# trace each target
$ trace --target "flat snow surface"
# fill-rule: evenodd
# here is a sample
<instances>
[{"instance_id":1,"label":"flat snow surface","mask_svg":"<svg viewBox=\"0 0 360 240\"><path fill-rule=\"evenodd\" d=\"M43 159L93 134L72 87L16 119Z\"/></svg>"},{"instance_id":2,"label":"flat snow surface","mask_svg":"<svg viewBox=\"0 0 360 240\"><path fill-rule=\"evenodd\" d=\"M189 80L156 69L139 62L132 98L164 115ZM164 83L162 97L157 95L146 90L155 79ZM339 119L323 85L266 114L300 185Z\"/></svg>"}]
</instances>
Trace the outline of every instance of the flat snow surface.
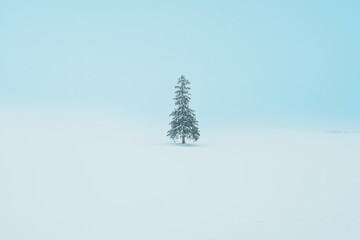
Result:
<instances>
[{"instance_id":1,"label":"flat snow surface","mask_svg":"<svg viewBox=\"0 0 360 240\"><path fill-rule=\"evenodd\" d=\"M87 117L78 118L55 116L33 116L10 114L0 118L0 239L52 240L87 239L105 240L120 239L124 240L141 239L167 240L236 239L252 240L339 239L343 240L360 239L360 134L351 134L270 130L211 133L211 129L202 129L200 142L188 145L174 144L164 136L167 129L151 130L133 123Z\"/></svg>"}]
</instances>

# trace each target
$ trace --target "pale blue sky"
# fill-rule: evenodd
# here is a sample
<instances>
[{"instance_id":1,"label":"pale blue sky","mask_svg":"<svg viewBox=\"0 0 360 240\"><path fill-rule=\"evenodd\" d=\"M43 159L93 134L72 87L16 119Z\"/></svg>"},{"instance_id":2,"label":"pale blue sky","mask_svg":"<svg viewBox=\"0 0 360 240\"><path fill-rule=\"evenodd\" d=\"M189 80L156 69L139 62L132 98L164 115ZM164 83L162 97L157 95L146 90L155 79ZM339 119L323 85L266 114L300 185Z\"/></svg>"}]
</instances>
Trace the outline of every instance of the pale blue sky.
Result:
<instances>
[{"instance_id":1,"label":"pale blue sky","mask_svg":"<svg viewBox=\"0 0 360 240\"><path fill-rule=\"evenodd\" d=\"M0 1L0 108L44 108L99 112L104 111L113 112L129 117L134 116L168 121L168 115L173 108L174 85L181 73L191 81L193 97L192 104L198 115L200 123L219 124L237 124L253 122L289 121L304 124L312 121L346 123L358 123L360 119L360 1L208 1L39 1Z\"/></svg>"}]
</instances>

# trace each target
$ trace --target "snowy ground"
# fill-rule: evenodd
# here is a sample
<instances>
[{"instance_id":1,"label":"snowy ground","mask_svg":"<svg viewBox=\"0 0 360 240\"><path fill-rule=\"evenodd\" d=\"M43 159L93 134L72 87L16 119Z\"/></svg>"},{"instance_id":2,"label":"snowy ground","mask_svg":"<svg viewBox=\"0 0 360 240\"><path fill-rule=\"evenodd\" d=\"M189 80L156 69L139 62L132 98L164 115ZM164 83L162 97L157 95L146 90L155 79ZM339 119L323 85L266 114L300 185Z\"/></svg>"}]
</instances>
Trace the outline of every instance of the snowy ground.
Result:
<instances>
[{"instance_id":1,"label":"snowy ground","mask_svg":"<svg viewBox=\"0 0 360 240\"><path fill-rule=\"evenodd\" d=\"M201 239L259 239L264 240L327 239L360 239L360 146L360 133L345 134L320 132L272 131L242 131L231 133L211 133L203 130L199 143L184 146L171 143L164 135L164 129L156 131L118 121L114 119L96 119L49 116L29 116L22 114L9 114L0 118L0 239L6 240L19 239L33 240L96 239L101 240L124 239L168 240Z\"/></svg>"}]
</instances>

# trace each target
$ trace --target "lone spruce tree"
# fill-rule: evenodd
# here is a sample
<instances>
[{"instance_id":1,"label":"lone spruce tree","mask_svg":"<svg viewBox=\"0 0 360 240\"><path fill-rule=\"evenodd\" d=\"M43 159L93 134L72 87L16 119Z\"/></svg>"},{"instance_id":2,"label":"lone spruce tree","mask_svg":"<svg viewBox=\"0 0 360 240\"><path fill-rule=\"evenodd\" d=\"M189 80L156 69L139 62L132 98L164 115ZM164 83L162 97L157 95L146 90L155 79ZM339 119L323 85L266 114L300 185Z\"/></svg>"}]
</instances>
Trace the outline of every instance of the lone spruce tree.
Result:
<instances>
[{"instance_id":1,"label":"lone spruce tree","mask_svg":"<svg viewBox=\"0 0 360 240\"><path fill-rule=\"evenodd\" d=\"M171 129L167 132L167 136L168 136L175 141L180 138L182 139L182 144L185 144L185 138L192 139L190 140L196 141L199 139L200 135L198 127L198 121L196 120L195 111L189 107L190 95L189 91L191 87L187 86L191 83L182 75L181 75L175 88L176 89L175 93L176 95L174 99L175 101L175 110L169 115L172 117L172 121L170 123Z\"/></svg>"}]
</instances>

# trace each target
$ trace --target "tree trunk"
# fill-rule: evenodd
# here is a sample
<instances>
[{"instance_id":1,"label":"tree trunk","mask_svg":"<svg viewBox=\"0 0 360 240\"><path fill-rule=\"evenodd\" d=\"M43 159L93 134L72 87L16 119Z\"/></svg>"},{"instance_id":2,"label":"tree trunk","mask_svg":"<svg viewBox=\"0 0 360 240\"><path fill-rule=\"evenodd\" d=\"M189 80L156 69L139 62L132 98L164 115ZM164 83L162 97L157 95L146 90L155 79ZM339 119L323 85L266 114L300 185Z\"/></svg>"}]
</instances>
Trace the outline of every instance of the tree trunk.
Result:
<instances>
[{"instance_id":1,"label":"tree trunk","mask_svg":"<svg viewBox=\"0 0 360 240\"><path fill-rule=\"evenodd\" d=\"M185 144L185 136L182 136L182 144Z\"/></svg>"}]
</instances>

